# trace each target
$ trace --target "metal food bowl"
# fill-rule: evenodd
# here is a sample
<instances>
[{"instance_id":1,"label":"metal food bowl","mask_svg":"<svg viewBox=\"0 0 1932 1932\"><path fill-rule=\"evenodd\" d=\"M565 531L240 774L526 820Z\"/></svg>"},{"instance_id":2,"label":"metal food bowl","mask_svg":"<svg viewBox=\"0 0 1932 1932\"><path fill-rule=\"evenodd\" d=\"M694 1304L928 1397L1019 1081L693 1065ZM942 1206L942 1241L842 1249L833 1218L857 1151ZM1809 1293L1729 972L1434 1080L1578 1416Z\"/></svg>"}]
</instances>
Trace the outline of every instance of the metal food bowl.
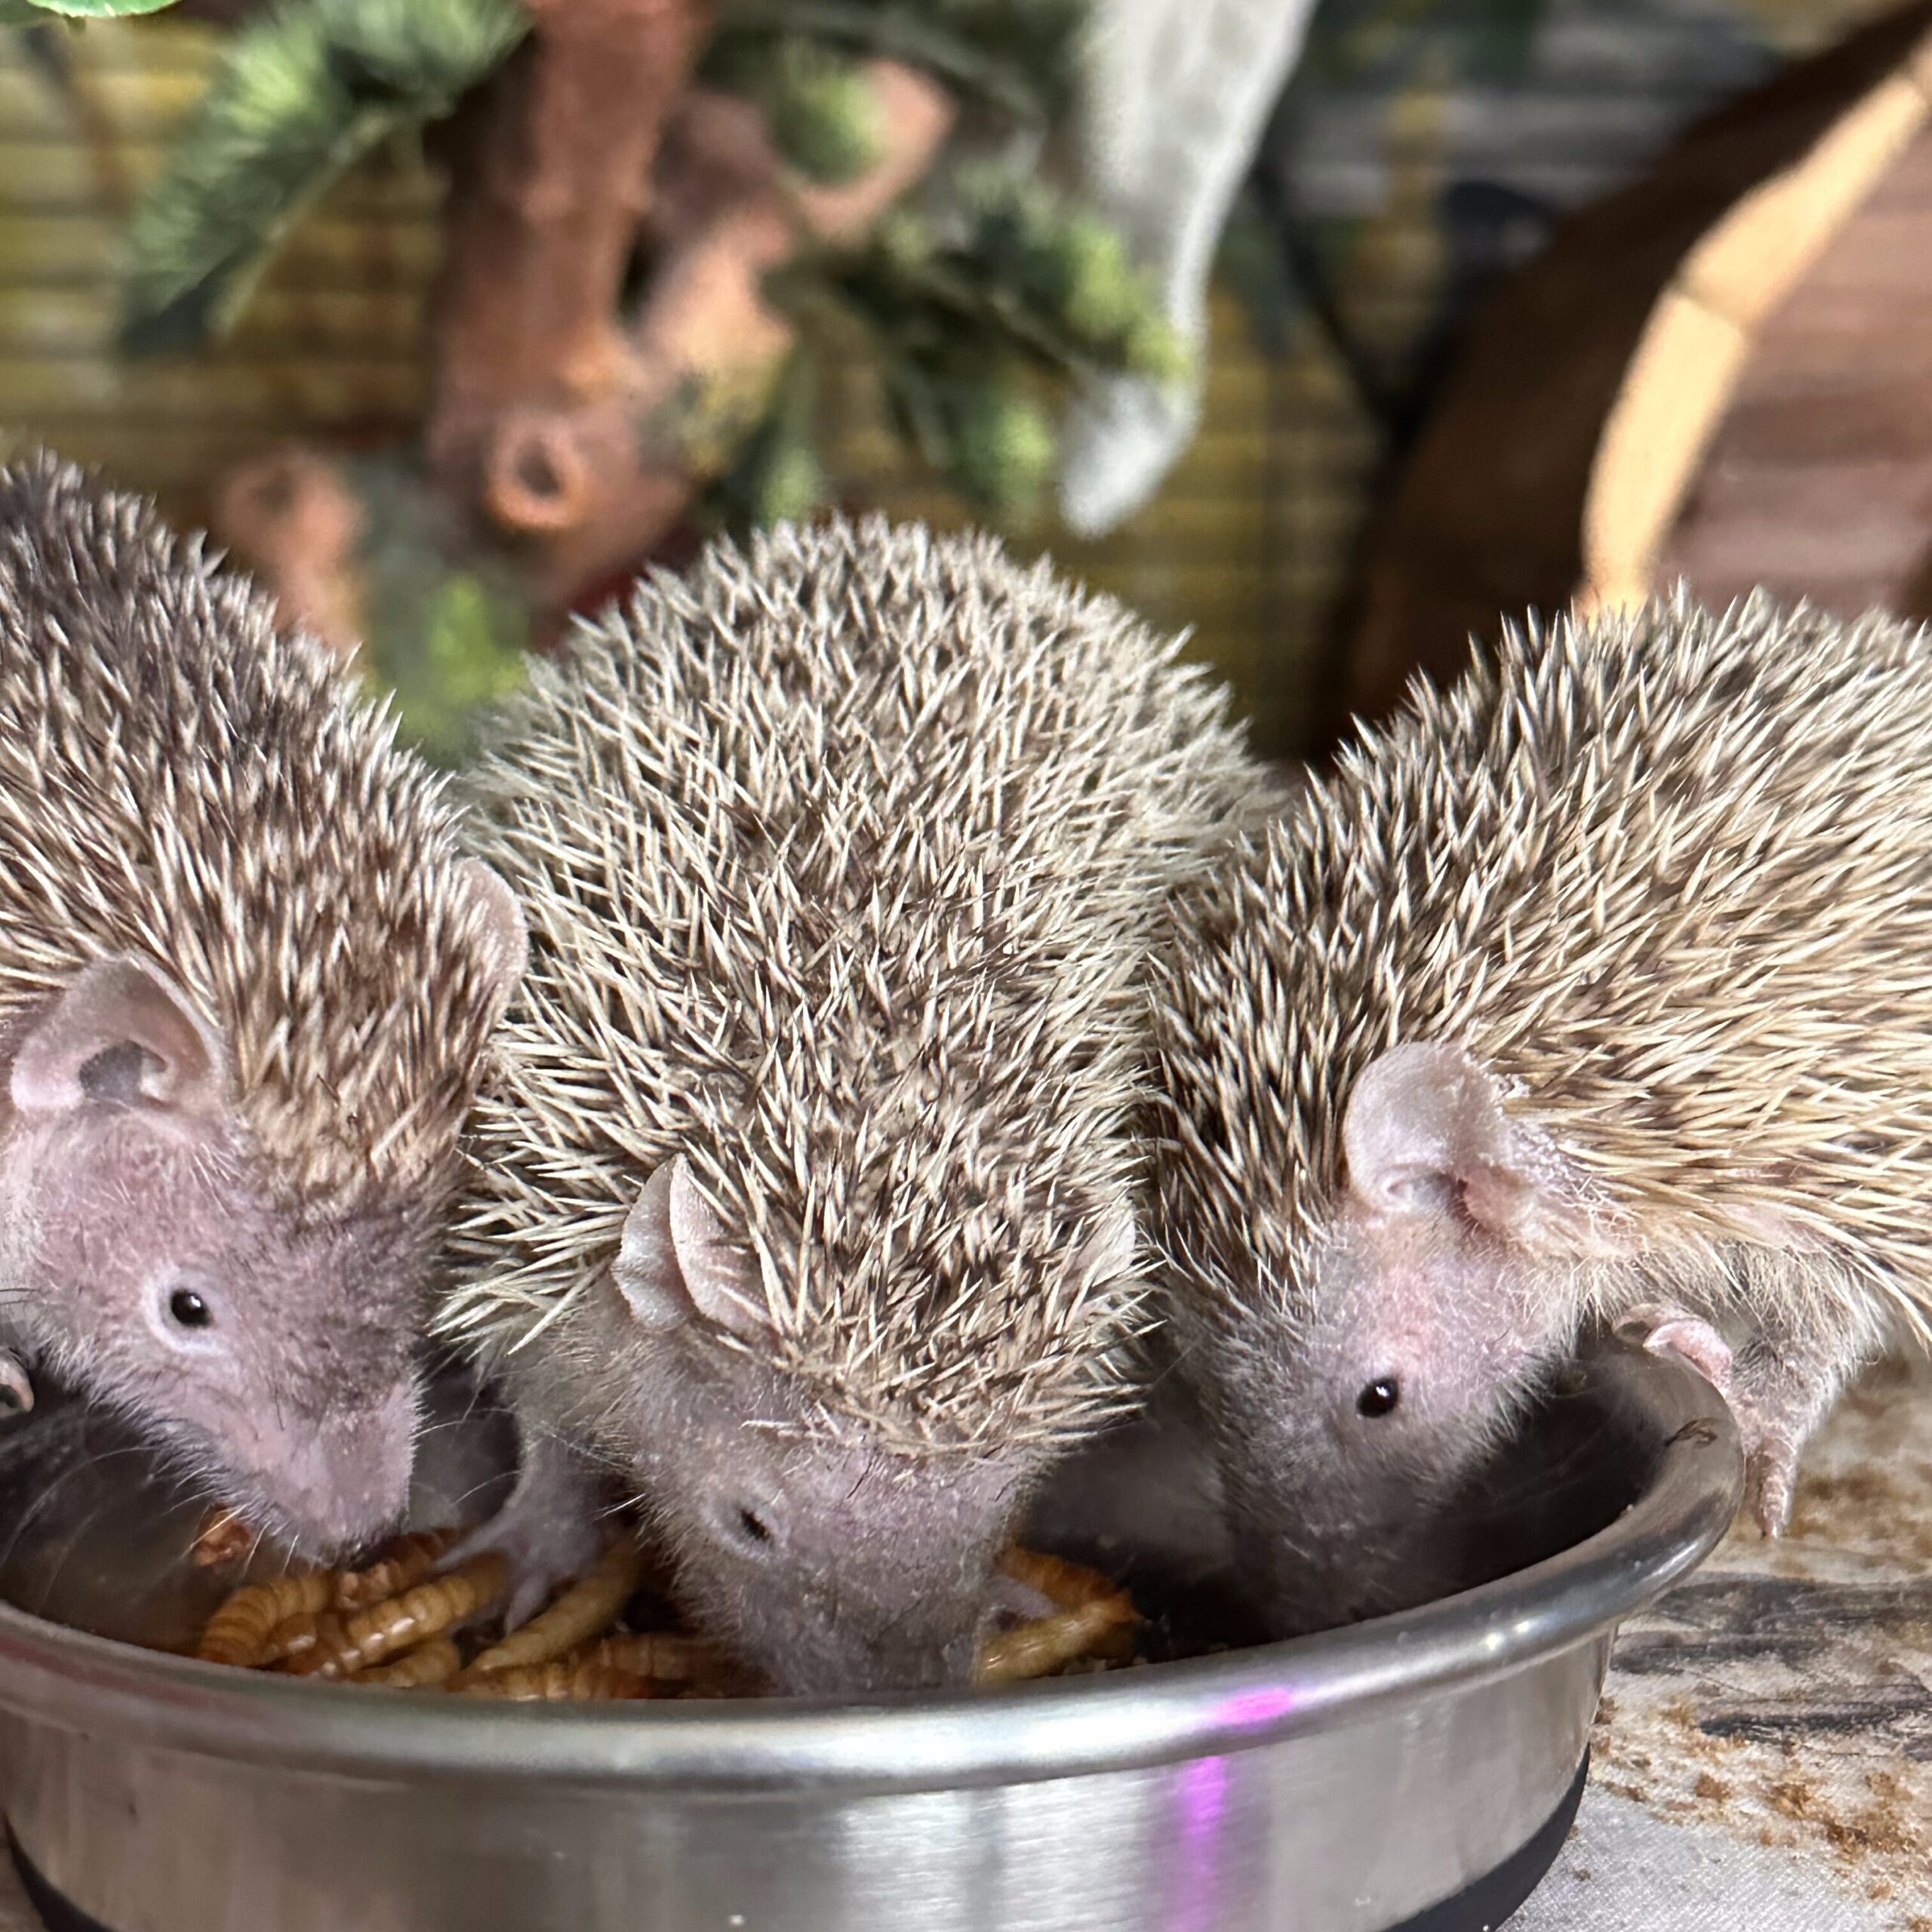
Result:
<instances>
[{"instance_id":1,"label":"metal food bowl","mask_svg":"<svg viewBox=\"0 0 1932 1932\"><path fill-rule=\"evenodd\" d=\"M57 1412L0 1439L0 1585L19 1608L0 1608L0 1793L23 1877L53 1926L124 1932L867 1932L1161 1928L1161 1932L1471 1932L1507 1918L1555 1857L1579 1795L1614 1626L1698 1563L1730 1521L1742 1484L1740 1449L1724 1404L1682 1363L1607 1343L1552 1398L1500 1463L1491 1508L1472 1509L1472 1549L1510 1574L1404 1613L1314 1636L1001 1690L832 1703L757 1702L576 1707L501 1705L243 1673L134 1648L116 1637L178 1641L207 1607L181 1558L199 1513L101 1423ZM1032 1540L1103 1561L1128 1582L1172 1648L1241 1641L1237 1558L1217 1545L1207 1487L1158 1426L1104 1439L1044 1503ZM444 1521L502 1438L460 1419L429 1435L419 1515Z\"/></svg>"}]
</instances>

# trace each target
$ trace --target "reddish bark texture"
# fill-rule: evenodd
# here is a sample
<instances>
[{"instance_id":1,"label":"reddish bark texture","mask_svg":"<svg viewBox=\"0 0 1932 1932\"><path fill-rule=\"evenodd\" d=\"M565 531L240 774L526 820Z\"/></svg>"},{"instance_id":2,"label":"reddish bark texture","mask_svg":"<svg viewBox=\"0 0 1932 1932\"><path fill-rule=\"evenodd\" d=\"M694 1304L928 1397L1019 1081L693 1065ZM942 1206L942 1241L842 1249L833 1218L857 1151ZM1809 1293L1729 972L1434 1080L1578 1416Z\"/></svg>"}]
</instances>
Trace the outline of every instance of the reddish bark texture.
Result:
<instances>
[{"instance_id":1,"label":"reddish bark texture","mask_svg":"<svg viewBox=\"0 0 1932 1932\"><path fill-rule=\"evenodd\" d=\"M724 466L762 412L795 334L764 297L766 277L809 246L858 241L928 169L955 122L952 97L926 75L888 60L867 63L882 109L884 158L858 180L834 188L801 181L786 169L755 106L691 85L691 72L709 31L712 0L531 0L535 31L515 57L450 124L448 251L432 311L432 398L426 435L426 488L483 542L512 545L536 593L538 632L592 584L635 567L678 528L698 490ZM291 611L336 638L354 620L352 568L346 580L340 499L347 486L321 457L280 451L224 494L222 534L258 569ZM641 242L650 249L650 283L633 312L621 307L626 266Z\"/></svg>"},{"instance_id":2,"label":"reddish bark texture","mask_svg":"<svg viewBox=\"0 0 1932 1932\"><path fill-rule=\"evenodd\" d=\"M530 413L567 410L605 395L621 380L627 355L617 328L620 287L640 223L649 205L651 173L667 115L683 91L712 26L712 0L527 0L535 25L525 46L463 110L456 128L444 269L432 304L435 384L427 442L432 476L457 498L478 495L488 513L509 531L537 533L568 525L581 509L585 480L568 449L550 450L525 427Z\"/></svg>"},{"instance_id":3,"label":"reddish bark texture","mask_svg":"<svg viewBox=\"0 0 1932 1932\"><path fill-rule=\"evenodd\" d=\"M304 624L347 661L359 648L362 628L355 558L363 528L363 512L346 481L326 458L297 447L284 447L238 466L221 481L213 509L216 530L238 561L274 588L284 621Z\"/></svg>"},{"instance_id":4,"label":"reddish bark texture","mask_svg":"<svg viewBox=\"0 0 1932 1932\"><path fill-rule=\"evenodd\" d=\"M561 602L592 579L641 558L681 519L697 490L728 459L734 433L756 420L794 337L792 325L765 301L764 278L808 245L859 238L927 169L954 118L950 97L924 76L892 62L878 61L868 69L884 107L885 157L859 180L835 189L799 183L786 174L756 109L739 100L694 89L668 132L650 230L655 267L648 294L625 331L616 380L598 392L550 408L523 410L505 423L499 459L568 476L571 486L568 512L550 521L528 555L548 598Z\"/></svg>"}]
</instances>

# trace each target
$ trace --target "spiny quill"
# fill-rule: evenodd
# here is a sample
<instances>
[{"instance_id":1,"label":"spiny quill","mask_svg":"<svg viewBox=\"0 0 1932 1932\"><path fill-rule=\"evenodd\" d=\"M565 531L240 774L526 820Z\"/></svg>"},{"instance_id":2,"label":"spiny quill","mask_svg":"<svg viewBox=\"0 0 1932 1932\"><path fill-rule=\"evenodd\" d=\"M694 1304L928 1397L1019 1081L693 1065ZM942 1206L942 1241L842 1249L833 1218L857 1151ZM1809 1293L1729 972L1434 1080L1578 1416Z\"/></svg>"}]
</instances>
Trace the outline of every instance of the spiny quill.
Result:
<instances>
[{"instance_id":1,"label":"spiny quill","mask_svg":"<svg viewBox=\"0 0 1932 1932\"><path fill-rule=\"evenodd\" d=\"M330 1549L387 1527L406 1496L417 1411L413 1349L485 1040L521 969L522 921L503 883L458 848L454 808L317 642L276 631L271 601L165 529L151 509L44 456L0 472L0 1281L8 1318L2 1341L131 1417L258 1529Z\"/></svg>"},{"instance_id":2,"label":"spiny quill","mask_svg":"<svg viewBox=\"0 0 1932 1932\"><path fill-rule=\"evenodd\" d=\"M474 1276L447 1307L444 1328L512 1346L558 1312L614 1254L641 1179L677 1153L691 1163L706 1201L750 1245L783 1364L834 1411L916 1449L1078 1434L1122 1397L1115 1343L1140 1319L1138 1288L1058 1265L1124 1197L1133 1161L1118 1128L1134 1096L1137 973L1163 882L1197 860L1256 783L1214 687L1118 608L1011 565L987 539L948 542L874 522L762 538L745 557L719 546L686 583L661 577L512 705L476 781L490 823L476 848L525 888L534 965L476 1118L475 1183L457 1247Z\"/></svg>"},{"instance_id":3,"label":"spiny quill","mask_svg":"<svg viewBox=\"0 0 1932 1932\"><path fill-rule=\"evenodd\" d=\"M197 540L176 538L140 498L100 491L79 471L44 455L0 472L0 1023L58 991L78 967L112 954L136 954L164 969L227 1038L235 1090L263 1152L294 1199L339 1199L374 1189L448 1186L483 1044L501 1004L500 934L462 863L441 780L395 742L393 719L358 697L331 655L304 633L277 631L273 603L242 577L219 573Z\"/></svg>"},{"instance_id":4,"label":"spiny quill","mask_svg":"<svg viewBox=\"0 0 1932 1932\"><path fill-rule=\"evenodd\" d=\"M872 520L713 547L688 579L654 578L512 706L478 781L488 826L478 848L521 884L532 915L533 969L477 1117L475 1181L457 1246L472 1275L444 1321L508 1374L534 1453L497 1538L523 1559L525 1601L587 1555L543 1470L552 1433L625 1473L672 1549L693 1613L795 1690L964 1679L993 1555L1051 1455L1131 1398L1128 1343L1144 1323L1128 1120L1143 1079L1142 968L1169 884L1223 844L1258 786L1217 690L1116 606L1013 565L988 539L943 540Z\"/></svg>"},{"instance_id":5,"label":"spiny quill","mask_svg":"<svg viewBox=\"0 0 1932 1932\"><path fill-rule=\"evenodd\" d=\"M1926 1332L1932 1294L1922 1201L1932 1143L1932 906L1924 850L1932 826L1932 640L1876 616L1852 625L1755 598L1720 617L1678 598L1632 614L1510 634L1446 694L1420 686L1402 717L1361 739L1263 841L1177 900L1180 939L1157 970L1158 1219L1183 1353L1216 1414L1235 1506L1300 1546L1282 1595L1318 1620L1385 1604L1404 1572L1404 1535L1496 1436L1588 1320L1626 1320L1727 1380L1752 1449L1754 1504L1767 1529L1783 1521L1798 1452L1851 1369L1890 1334Z\"/></svg>"}]
</instances>

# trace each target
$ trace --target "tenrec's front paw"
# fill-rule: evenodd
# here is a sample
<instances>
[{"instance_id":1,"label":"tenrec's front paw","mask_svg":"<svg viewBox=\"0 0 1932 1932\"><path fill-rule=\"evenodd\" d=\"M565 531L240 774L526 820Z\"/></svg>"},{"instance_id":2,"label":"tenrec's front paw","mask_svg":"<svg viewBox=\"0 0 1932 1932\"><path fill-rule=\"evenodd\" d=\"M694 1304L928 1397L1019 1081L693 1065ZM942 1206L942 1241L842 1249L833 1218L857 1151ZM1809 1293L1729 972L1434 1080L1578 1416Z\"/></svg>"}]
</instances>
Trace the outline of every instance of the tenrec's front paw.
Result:
<instances>
[{"instance_id":1,"label":"tenrec's front paw","mask_svg":"<svg viewBox=\"0 0 1932 1932\"><path fill-rule=\"evenodd\" d=\"M1680 1309L1647 1305L1631 1309L1617 1324L1617 1334L1652 1352L1673 1351L1684 1358L1721 1392L1730 1392L1734 1361L1730 1346L1709 1322Z\"/></svg>"},{"instance_id":2,"label":"tenrec's front paw","mask_svg":"<svg viewBox=\"0 0 1932 1932\"><path fill-rule=\"evenodd\" d=\"M511 1585L503 1614L505 1631L516 1629L541 1611L560 1587L581 1577L600 1557L604 1544L595 1524L571 1515L541 1514L537 1510L520 1509L515 1497L504 1510L464 1537L450 1552L441 1567L447 1569L487 1550L500 1552L510 1562Z\"/></svg>"}]
</instances>

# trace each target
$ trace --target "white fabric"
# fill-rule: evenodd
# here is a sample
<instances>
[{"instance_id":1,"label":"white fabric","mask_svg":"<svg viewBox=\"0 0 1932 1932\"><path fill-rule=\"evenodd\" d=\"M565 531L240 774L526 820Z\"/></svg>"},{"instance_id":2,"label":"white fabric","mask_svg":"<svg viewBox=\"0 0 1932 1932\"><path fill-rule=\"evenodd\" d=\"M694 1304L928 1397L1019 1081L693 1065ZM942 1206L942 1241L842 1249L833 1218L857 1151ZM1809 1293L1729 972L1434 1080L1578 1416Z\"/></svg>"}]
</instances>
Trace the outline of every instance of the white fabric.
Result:
<instances>
[{"instance_id":1,"label":"white fabric","mask_svg":"<svg viewBox=\"0 0 1932 1932\"><path fill-rule=\"evenodd\" d=\"M1158 278L1164 313L1182 339L1198 350L1204 346L1208 287L1220 236L1280 91L1300 54L1314 0L1099 0L1084 44L1078 149L1083 188L1123 228L1135 258ZM1097 382L1075 405L1065 426L1060 485L1060 511L1071 528L1084 535L1102 533L1134 512L1152 494L1193 434L1201 407L1198 380L1168 386L1122 376Z\"/></svg>"},{"instance_id":2,"label":"white fabric","mask_svg":"<svg viewBox=\"0 0 1932 1932\"><path fill-rule=\"evenodd\" d=\"M1858 1884L1814 1854L1750 1844L1711 1826L1668 1823L1635 1802L1594 1786L1589 1792L1565 1850L1535 1896L1509 1924L1510 1932L1902 1932L1911 1913L1897 1900L1875 1903Z\"/></svg>"}]
</instances>

